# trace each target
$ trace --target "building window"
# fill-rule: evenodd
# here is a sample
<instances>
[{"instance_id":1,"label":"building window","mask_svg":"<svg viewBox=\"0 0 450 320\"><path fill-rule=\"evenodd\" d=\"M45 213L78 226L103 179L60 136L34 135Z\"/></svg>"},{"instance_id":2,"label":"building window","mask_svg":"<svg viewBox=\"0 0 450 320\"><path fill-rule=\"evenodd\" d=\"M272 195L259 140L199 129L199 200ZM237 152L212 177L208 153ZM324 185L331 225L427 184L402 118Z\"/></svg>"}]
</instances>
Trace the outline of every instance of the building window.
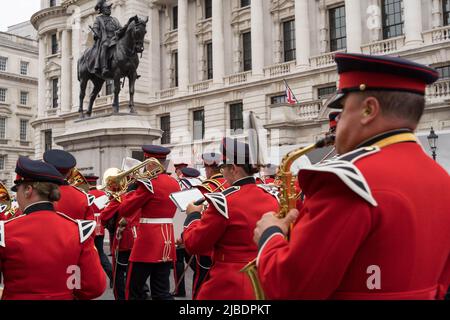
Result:
<instances>
[{"instance_id":1,"label":"building window","mask_svg":"<svg viewBox=\"0 0 450 320\"><path fill-rule=\"evenodd\" d=\"M172 53L172 64L173 68L172 73L172 87L178 87L179 83L178 72L178 52L176 51Z\"/></svg>"},{"instance_id":2,"label":"building window","mask_svg":"<svg viewBox=\"0 0 450 320\"><path fill-rule=\"evenodd\" d=\"M439 74L439 78L442 79L446 79L450 78L450 65L446 65L446 66L435 67Z\"/></svg>"},{"instance_id":3,"label":"building window","mask_svg":"<svg viewBox=\"0 0 450 320\"><path fill-rule=\"evenodd\" d=\"M6 135L6 118L2 117L0 119L0 139L5 139Z\"/></svg>"},{"instance_id":4,"label":"building window","mask_svg":"<svg viewBox=\"0 0 450 320\"><path fill-rule=\"evenodd\" d=\"M231 134L238 134L242 133L243 127L243 104L241 103L236 103L234 104L230 104L230 124Z\"/></svg>"},{"instance_id":5,"label":"building window","mask_svg":"<svg viewBox=\"0 0 450 320\"><path fill-rule=\"evenodd\" d=\"M284 94L282 95L276 96L272 96L271 99L271 103L272 105L277 104L282 104L286 103L286 95Z\"/></svg>"},{"instance_id":6,"label":"building window","mask_svg":"<svg viewBox=\"0 0 450 320\"><path fill-rule=\"evenodd\" d=\"M20 68L20 74L23 75L27 75L28 73L28 68L29 64L30 63L21 61Z\"/></svg>"},{"instance_id":7,"label":"building window","mask_svg":"<svg viewBox=\"0 0 450 320\"><path fill-rule=\"evenodd\" d=\"M50 0L49 6L52 7L56 6L56 0Z\"/></svg>"},{"instance_id":8,"label":"building window","mask_svg":"<svg viewBox=\"0 0 450 320\"><path fill-rule=\"evenodd\" d=\"M7 89L3 88L0 88L0 102L6 102L6 97Z\"/></svg>"},{"instance_id":9,"label":"building window","mask_svg":"<svg viewBox=\"0 0 450 320\"><path fill-rule=\"evenodd\" d=\"M207 64L207 79L212 79L213 77L213 51L212 42L210 42L206 44L206 48Z\"/></svg>"},{"instance_id":10,"label":"building window","mask_svg":"<svg viewBox=\"0 0 450 320\"><path fill-rule=\"evenodd\" d=\"M144 156L144 152L142 151L132 151L132 158L138 160L142 162L145 160Z\"/></svg>"},{"instance_id":11,"label":"building window","mask_svg":"<svg viewBox=\"0 0 450 320\"><path fill-rule=\"evenodd\" d=\"M336 89L336 85L332 85L334 86L330 86L319 88L317 89L318 95L318 100L325 99L336 93L337 87Z\"/></svg>"},{"instance_id":12,"label":"building window","mask_svg":"<svg viewBox=\"0 0 450 320\"><path fill-rule=\"evenodd\" d=\"M284 61L286 62L291 61L296 59L296 48L295 27L295 20L291 20L283 23L283 30L284 52Z\"/></svg>"},{"instance_id":13,"label":"building window","mask_svg":"<svg viewBox=\"0 0 450 320\"><path fill-rule=\"evenodd\" d=\"M174 6L176 7L173 7L172 12L172 24L173 30L177 30L178 28L178 6Z\"/></svg>"},{"instance_id":14,"label":"building window","mask_svg":"<svg viewBox=\"0 0 450 320\"><path fill-rule=\"evenodd\" d=\"M241 8L244 7L249 6L251 4L251 0L240 0L240 4Z\"/></svg>"},{"instance_id":15,"label":"building window","mask_svg":"<svg viewBox=\"0 0 450 320\"><path fill-rule=\"evenodd\" d=\"M386 39L403 35L403 0L383 0L382 7L383 32L383 39Z\"/></svg>"},{"instance_id":16,"label":"building window","mask_svg":"<svg viewBox=\"0 0 450 320\"><path fill-rule=\"evenodd\" d=\"M106 89L105 94L106 96L111 95L114 93L114 81L112 80L107 80L106 83Z\"/></svg>"},{"instance_id":17,"label":"building window","mask_svg":"<svg viewBox=\"0 0 450 320\"><path fill-rule=\"evenodd\" d=\"M203 109L201 110L197 110L193 112L193 139L196 140L203 140L204 138L205 127L204 116L204 111Z\"/></svg>"},{"instance_id":18,"label":"building window","mask_svg":"<svg viewBox=\"0 0 450 320\"><path fill-rule=\"evenodd\" d=\"M6 158L6 156L4 155L0 155L0 170L5 170Z\"/></svg>"},{"instance_id":19,"label":"building window","mask_svg":"<svg viewBox=\"0 0 450 320\"><path fill-rule=\"evenodd\" d=\"M212 16L212 0L204 0L205 10L205 19L211 18Z\"/></svg>"},{"instance_id":20,"label":"building window","mask_svg":"<svg viewBox=\"0 0 450 320\"><path fill-rule=\"evenodd\" d=\"M330 30L330 50L331 52L347 48L346 47L346 29L345 6L341 6L339 7L333 8L329 10Z\"/></svg>"},{"instance_id":21,"label":"building window","mask_svg":"<svg viewBox=\"0 0 450 320\"><path fill-rule=\"evenodd\" d=\"M28 120L22 120L21 118L20 123L20 141L27 141L27 134Z\"/></svg>"},{"instance_id":22,"label":"building window","mask_svg":"<svg viewBox=\"0 0 450 320\"><path fill-rule=\"evenodd\" d=\"M171 142L171 135L170 116L168 115L166 116L164 116L160 117L160 129L163 131L161 139L161 144L170 144Z\"/></svg>"},{"instance_id":23,"label":"building window","mask_svg":"<svg viewBox=\"0 0 450 320\"><path fill-rule=\"evenodd\" d=\"M20 94L20 105L26 106L27 104L28 106L28 97L29 93L27 92L21 91Z\"/></svg>"},{"instance_id":24,"label":"building window","mask_svg":"<svg viewBox=\"0 0 450 320\"><path fill-rule=\"evenodd\" d=\"M443 3L443 25L445 26L450 25L450 0L443 0L442 5Z\"/></svg>"},{"instance_id":25,"label":"building window","mask_svg":"<svg viewBox=\"0 0 450 320\"><path fill-rule=\"evenodd\" d=\"M52 130L47 130L45 131L44 132L44 151L52 150Z\"/></svg>"},{"instance_id":26,"label":"building window","mask_svg":"<svg viewBox=\"0 0 450 320\"><path fill-rule=\"evenodd\" d=\"M53 79L52 80L52 108L58 108L58 84L59 82L57 78Z\"/></svg>"},{"instance_id":27,"label":"building window","mask_svg":"<svg viewBox=\"0 0 450 320\"><path fill-rule=\"evenodd\" d=\"M252 70L252 57L251 36L251 32L247 32L242 34L242 38L243 58L243 71L247 71Z\"/></svg>"},{"instance_id":28,"label":"building window","mask_svg":"<svg viewBox=\"0 0 450 320\"><path fill-rule=\"evenodd\" d=\"M51 39L51 54L56 54L58 51L58 47L57 36L56 34L52 34Z\"/></svg>"},{"instance_id":29,"label":"building window","mask_svg":"<svg viewBox=\"0 0 450 320\"><path fill-rule=\"evenodd\" d=\"M9 60L5 57L0 57L0 71L7 71L7 60Z\"/></svg>"}]
</instances>

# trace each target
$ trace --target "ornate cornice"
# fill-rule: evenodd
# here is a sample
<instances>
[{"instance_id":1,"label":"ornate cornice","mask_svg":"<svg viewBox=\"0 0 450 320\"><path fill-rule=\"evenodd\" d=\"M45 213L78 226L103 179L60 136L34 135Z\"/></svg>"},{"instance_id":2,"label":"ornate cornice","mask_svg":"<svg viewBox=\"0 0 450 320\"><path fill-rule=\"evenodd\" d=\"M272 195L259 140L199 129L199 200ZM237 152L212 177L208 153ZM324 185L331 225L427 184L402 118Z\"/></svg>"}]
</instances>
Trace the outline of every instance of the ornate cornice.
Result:
<instances>
[{"instance_id":1,"label":"ornate cornice","mask_svg":"<svg viewBox=\"0 0 450 320\"><path fill-rule=\"evenodd\" d=\"M39 11L34 14L33 15L30 20L32 24L36 30L39 30L39 25L41 22L50 18L60 17L66 15L66 8L62 6L57 6L55 7L46 8L44 9Z\"/></svg>"},{"instance_id":2,"label":"ornate cornice","mask_svg":"<svg viewBox=\"0 0 450 320\"><path fill-rule=\"evenodd\" d=\"M19 82L22 83L28 83L34 85L38 85L38 80L35 78L24 76L16 74L9 73L5 72L0 72L0 79L2 79Z\"/></svg>"}]
</instances>

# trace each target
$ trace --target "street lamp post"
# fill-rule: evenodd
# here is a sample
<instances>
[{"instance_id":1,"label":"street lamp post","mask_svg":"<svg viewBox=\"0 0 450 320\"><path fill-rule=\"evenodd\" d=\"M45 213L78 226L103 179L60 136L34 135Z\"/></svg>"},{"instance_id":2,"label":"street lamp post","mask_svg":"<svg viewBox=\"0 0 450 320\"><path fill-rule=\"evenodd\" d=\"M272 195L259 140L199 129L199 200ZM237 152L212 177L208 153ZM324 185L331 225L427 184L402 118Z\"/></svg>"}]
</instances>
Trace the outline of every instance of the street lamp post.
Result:
<instances>
[{"instance_id":1,"label":"street lamp post","mask_svg":"<svg viewBox=\"0 0 450 320\"><path fill-rule=\"evenodd\" d=\"M436 156L437 142L438 136L434 131L433 127L431 127L430 133L427 137L432 154L433 159L436 160Z\"/></svg>"}]
</instances>

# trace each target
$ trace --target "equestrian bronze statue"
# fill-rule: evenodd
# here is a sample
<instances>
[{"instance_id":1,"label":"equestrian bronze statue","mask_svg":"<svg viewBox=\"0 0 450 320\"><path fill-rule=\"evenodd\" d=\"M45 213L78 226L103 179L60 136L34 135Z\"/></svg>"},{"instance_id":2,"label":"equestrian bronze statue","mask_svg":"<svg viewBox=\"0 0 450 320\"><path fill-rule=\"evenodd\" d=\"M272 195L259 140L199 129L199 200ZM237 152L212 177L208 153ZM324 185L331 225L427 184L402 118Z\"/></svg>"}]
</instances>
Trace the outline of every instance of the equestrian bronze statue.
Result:
<instances>
[{"instance_id":1,"label":"equestrian bronze statue","mask_svg":"<svg viewBox=\"0 0 450 320\"><path fill-rule=\"evenodd\" d=\"M87 49L78 62L78 79L80 83L80 99L79 112L84 118L83 106L87 85L89 80L93 83L94 87L91 93L88 109L86 115L91 117L93 105L106 80L112 80L114 84L114 90L113 113L119 113L119 95L123 82L127 77L129 81L129 103L130 113L135 113L134 102L135 83L138 78L137 71L139 64L139 59L138 54L142 54L144 50L144 39L146 32L146 26L148 21L148 17L144 20L140 19L137 15L130 18L123 28L117 19L111 16L111 5L106 5L105 0L100 0L95 8L101 15L97 16L93 27L90 27L94 35L95 42L92 48Z\"/></svg>"}]
</instances>

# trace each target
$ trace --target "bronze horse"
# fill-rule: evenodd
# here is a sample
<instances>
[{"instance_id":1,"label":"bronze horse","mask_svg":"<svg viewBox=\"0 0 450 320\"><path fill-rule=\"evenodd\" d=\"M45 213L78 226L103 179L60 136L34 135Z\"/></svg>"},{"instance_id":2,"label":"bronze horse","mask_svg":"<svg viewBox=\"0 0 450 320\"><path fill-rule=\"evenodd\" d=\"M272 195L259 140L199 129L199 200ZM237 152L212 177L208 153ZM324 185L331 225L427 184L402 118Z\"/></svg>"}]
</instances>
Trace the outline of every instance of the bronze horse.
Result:
<instances>
[{"instance_id":1,"label":"bronze horse","mask_svg":"<svg viewBox=\"0 0 450 320\"><path fill-rule=\"evenodd\" d=\"M91 116L93 105L106 80L114 80L114 90L113 113L119 113L119 95L121 88L121 79L126 77L129 81L129 90L130 96L129 103L130 113L137 113L134 109L134 103L135 83L138 78L137 71L139 60L138 54L144 52L144 39L146 32L146 26L148 21L148 17L143 20L135 16L129 19L122 36L118 35L114 45L109 48L108 59L111 71L105 76L100 75L93 72L93 67L94 57L92 57L94 48L88 48L78 61L78 79L80 83L79 112L84 118L83 107L87 84L90 79L94 86L90 96L89 106L86 113L89 118Z\"/></svg>"}]
</instances>

